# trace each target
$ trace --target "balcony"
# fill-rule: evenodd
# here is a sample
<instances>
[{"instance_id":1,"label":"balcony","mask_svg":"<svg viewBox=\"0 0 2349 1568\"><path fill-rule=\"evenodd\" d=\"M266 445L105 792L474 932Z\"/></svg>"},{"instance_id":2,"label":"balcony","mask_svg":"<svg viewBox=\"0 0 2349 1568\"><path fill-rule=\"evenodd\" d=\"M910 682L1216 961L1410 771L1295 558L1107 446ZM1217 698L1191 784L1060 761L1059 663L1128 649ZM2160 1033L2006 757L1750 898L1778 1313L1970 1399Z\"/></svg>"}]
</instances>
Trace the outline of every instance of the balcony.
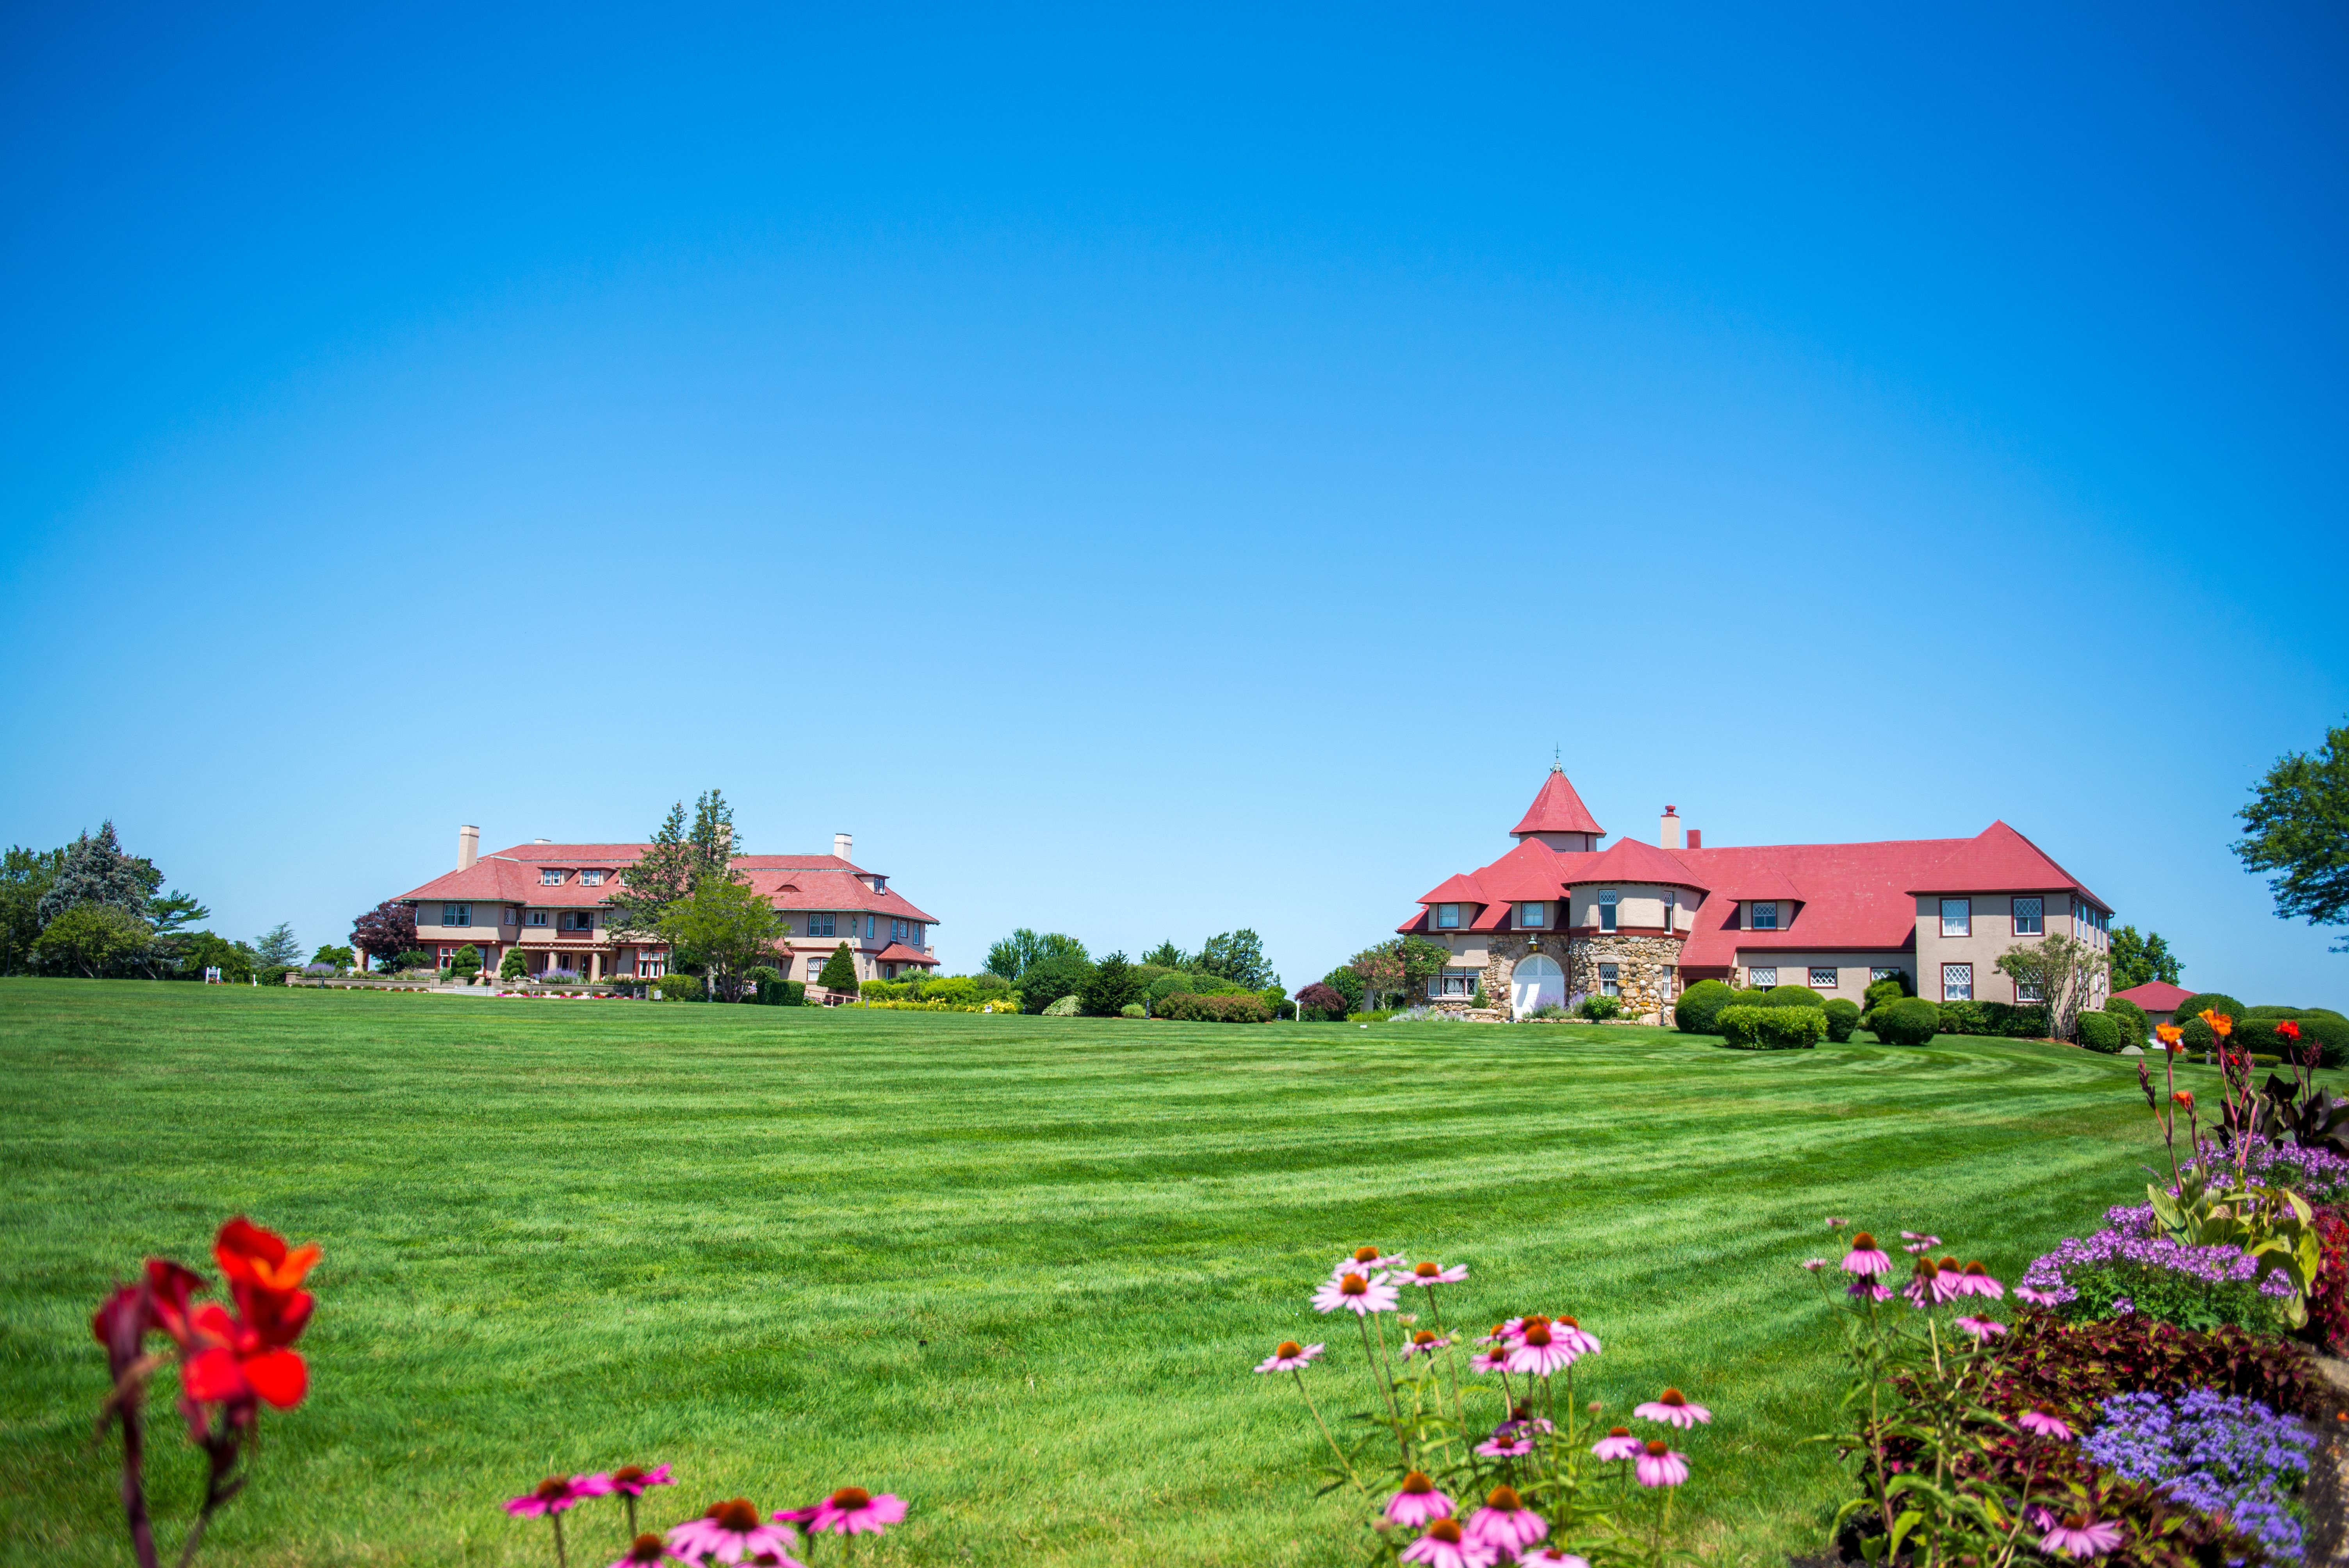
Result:
<instances>
[{"instance_id":1,"label":"balcony","mask_svg":"<svg viewBox=\"0 0 2349 1568\"><path fill-rule=\"evenodd\" d=\"M557 942L573 943L593 943L602 940L604 934L593 929L584 929L576 930L557 928L554 934Z\"/></svg>"}]
</instances>

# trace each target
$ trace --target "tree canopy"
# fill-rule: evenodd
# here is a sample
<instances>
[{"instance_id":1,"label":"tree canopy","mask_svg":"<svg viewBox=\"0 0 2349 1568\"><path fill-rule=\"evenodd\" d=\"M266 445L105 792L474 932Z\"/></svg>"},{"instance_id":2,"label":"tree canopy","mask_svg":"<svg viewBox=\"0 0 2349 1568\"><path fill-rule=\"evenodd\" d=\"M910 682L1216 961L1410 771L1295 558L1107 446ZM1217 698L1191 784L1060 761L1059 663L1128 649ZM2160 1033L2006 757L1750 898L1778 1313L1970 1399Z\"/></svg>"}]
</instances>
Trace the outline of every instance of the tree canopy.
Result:
<instances>
[{"instance_id":1,"label":"tree canopy","mask_svg":"<svg viewBox=\"0 0 2349 1568\"><path fill-rule=\"evenodd\" d=\"M2291 753L2279 759L2254 790L2254 801L2238 813L2247 831L2231 848L2249 871L2273 873L2269 883L2279 917L2302 916L2310 924L2349 924L2349 725L2330 729L2322 748L2314 753ZM2333 947L2333 951L2349 951L2349 938Z\"/></svg>"},{"instance_id":2,"label":"tree canopy","mask_svg":"<svg viewBox=\"0 0 2349 1568\"><path fill-rule=\"evenodd\" d=\"M1260 938L1251 928L1244 928L1208 938L1198 955L1185 968L1231 981L1252 990L1260 990L1278 984L1279 978L1266 958Z\"/></svg>"},{"instance_id":3,"label":"tree canopy","mask_svg":"<svg viewBox=\"0 0 2349 1568\"><path fill-rule=\"evenodd\" d=\"M1143 987L1134 969L1122 952L1113 952L1095 965L1081 987L1081 1005L1086 1014L1096 1016L1118 1016L1124 1006L1141 1000Z\"/></svg>"},{"instance_id":4,"label":"tree canopy","mask_svg":"<svg viewBox=\"0 0 2349 1568\"><path fill-rule=\"evenodd\" d=\"M611 926L626 933L656 933L664 913L714 874L723 880L730 877L730 860L740 851L736 839L731 810L719 789L712 789L698 797L689 828L681 801L675 803L657 830L646 853L626 871L619 883L607 896Z\"/></svg>"},{"instance_id":5,"label":"tree canopy","mask_svg":"<svg viewBox=\"0 0 2349 1568\"><path fill-rule=\"evenodd\" d=\"M2156 981L2178 985L2184 966L2158 932L2140 935L2132 924L2115 928L2110 936L2109 957L2112 988L2117 992Z\"/></svg>"},{"instance_id":6,"label":"tree canopy","mask_svg":"<svg viewBox=\"0 0 2349 1568\"><path fill-rule=\"evenodd\" d=\"M360 916L353 923L352 945L366 949L372 962L388 963L395 955L415 948L419 941L413 908L395 901L386 901Z\"/></svg>"},{"instance_id":7,"label":"tree canopy","mask_svg":"<svg viewBox=\"0 0 2349 1568\"><path fill-rule=\"evenodd\" d=\"M1036 965L1047 959L1072 959L1081 965L1091 963L1084 944L1076 938L1059 933L1040 934L1029 928L1018 928L1009 936L990 945L984 966L987 970L1016 984Z\"/></svg>"},{"instance_id":8,"label":"tree canopy","mask_svg":"<svg viewBox=\"0 0 2349 1568\"><path fill-rule=\"evenodd\" d=\"M737 1001L741 995L748 968L774 960L773 942L781 934L782 923L766 897L732 875L704 876L688 895L665 908L655 929L669 944L678 962L701 972L716 1000Z\"/></svg>"}]
</instances>

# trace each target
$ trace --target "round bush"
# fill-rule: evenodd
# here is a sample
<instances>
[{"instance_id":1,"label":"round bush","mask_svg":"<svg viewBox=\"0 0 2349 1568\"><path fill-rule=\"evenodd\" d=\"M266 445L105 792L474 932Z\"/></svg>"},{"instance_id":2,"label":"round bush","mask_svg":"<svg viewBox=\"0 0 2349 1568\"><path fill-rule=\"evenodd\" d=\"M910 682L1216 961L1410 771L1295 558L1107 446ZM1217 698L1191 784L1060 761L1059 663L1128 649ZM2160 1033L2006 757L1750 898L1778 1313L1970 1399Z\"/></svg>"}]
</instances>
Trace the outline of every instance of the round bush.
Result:
<instances>
[{"instance_id":1,"label":"round bush","mask_svg":"<svg viewBox=\"0 0 2349 1568\"><path fill-rule=\"evenodd\" d=\"M1800 1006L1824 1010L1826 999L1820 993L1806 985L1784 985L1773 987L1752 1000L1773 1006Z\"/></svg>"},{"instance_id":2,"label":"round bush","mask_svg":"<svg viewBox=\"0 0 2349 1568\"><path fill-rule=\"evenodd\" d=\"M2212 1010L2240 1021L2247 1016L2248 1010L2243 1004L2224 994L2211 993L2192 995L2180 1002L2171 1019L2183 1032L2183 1042L2190 1049L2206 1052L2213 1047L2213 1037L2209 1028L2198 1016L2203 1010Z\"/></svg>"},{"instance_id":3,"label":"round bush","mask_svg":"<svg viewBox=\"0 0 2349 1568\"><path fill-rule=\"evenodd\" d=\"M1695 1034L1714 1034L1718 1013L1739 999L1739 993L1721 980L1706 979L1689 986L1678 1000L1674 1012L1675 1025L1681 1031Z\"/></svg>"},{"instance_id":4,"label":"round bush","mask_svg":"<svg viewBox=\"0 0 2349 1568\"><path fill-rule=\"evenodd\" d=\"M1905 1046L1920 1046L1929 1043L1940 1029L1940 1010L1935 1004L1921 998L1909 997L1879 1006L1870 1015L1872 1029L1884 1043Z\"/></svg>"},{"instance_id":5,"label":"round bush","mask_svg":"<svg viewBox=\"0 0 2349 1568\"><path fill-rule=\"evenodd\" d=\"M1079 1016L1081 1004L1077 993L1071 992L1054 1000L1040 1009L1041 1016Z\"/></svg>"},{"instance_id":6,"label":"round bush","mask_svg":"<svg viewBox=\"0 0 2349 1568\"><path fill-rule=\"evenodd\" d=\"M2268 1005L2249 1007L2244 1016L2251 1018L2264 1017L2283 1018L2293 1018L2298 1016L2302 1010L2295 1007Z\"/></svg>"},{"instance_id":7,"label":"round bush","mask_svg":"<svg viewBox=\"0 0 2349 1568\"><path fill-rule=\"evenodd\" d=\"M2143 1050L2152 1039L2149 1017L2143 1008L2123 997L2112 996L2106 1001L2104 1011L2118 1024L2124 1034L2123 1048L2133 1045Z\"/></svg>"},{"instance_id":8,"label":"round bush","mask_svg":"<svg viewBox=\"0 0 2349 1568\"><path fill-rule=\"evenodd\" d=\"M1716 1017L1716 1028L1725 1047L1742 1049L1811 1049L1826 1034L1827 1021L1823 1009L1743 1004L1723 1008Z\"/></svg>"},{"instance_id":9,"label":"round bush","mask_svg":"<svg viewBox=\"0 0 2349 1568\"><path fill-rule=\"evenodd\" d=\"M1859 1006L1846 999L1838 997L1826 1002L1823 1011L1826 1026L1826 1037L1832 1044L1848 1042L1861 1017Z\"/></svg>"},{"instance_id":10,"label":"round bush","mask_svg":"<svg viewBox=\"0 0 2349 1568\"><path fill-rule=\"evenodd\" d=\"M678 1001L697 1001L700 999L703 988L700 977L687 974L674 974L662 976L651 984L662 992L663 1000Z\"/></svg>"},{"instance_id":11,"label":"round bush","mask_svg":"<svg viewBox=\"0 0 2349 1568\"><path fill-rule=\"evenodd\" d=\"M1911 994L1904 978L1889 978L1870 983L1864 992L1862 1005L1864 1012L1872 1011L1878 1006L1905 998Z\"/></svg>"},{"instance_id":12,"label":"round bush","mask_svg":"<svg viewBox=\"0 0 2349 1568\"><path fill-rule=\"evenodd\" d=\"M1140 1019L1147 1016L1146 1009L1141 1003L1126 1003L1120 1008L1120 1016L1126 1018Z\"/></svg>"},{"instance_id":13,"label":"round bush","mask_svg":"<svg viewBox=\"0 0 2349 1568\"><path fill-rule=\"evenodd\" d=\"M1295 999L1300 1019L1304 1021L1344 1021L1350 1009L1346 996L1332 986L1316 981L1302 987Z\"/></svg>"},{"instance_id":14,"label":"round bush","mask_svg":"<svg viewBox=\"0 0 2349 1568\"><path fill-rule=\"evenodd\" d=\"M2122 1026L2116 1018L2105 1012L2090 1010L2080 1013L2077 1021L2078 1044L2084 1048L2105 1054L2117 1054L2122 1047L2124 1037Z\"/></svg>"},{"instance_id":15,"label":"round bush","mask_svg":"<svg viewBox=\"0 0 2349 1568\"><path fill-rule=\"evenodd\" d=\"M2349 1023L2313 1012L2295 1018L2255 1017L2243 1021L2235 1031L2230 1044L2257 1053L2271 1053L2296 1062L2313 1044L2319 1052L2319 1066L2336 1068L2349 1063ZM2290 1021L2298 1030L2297 1044L2282 1036L2275 1026Z\"/></svg>"}]
</instances>

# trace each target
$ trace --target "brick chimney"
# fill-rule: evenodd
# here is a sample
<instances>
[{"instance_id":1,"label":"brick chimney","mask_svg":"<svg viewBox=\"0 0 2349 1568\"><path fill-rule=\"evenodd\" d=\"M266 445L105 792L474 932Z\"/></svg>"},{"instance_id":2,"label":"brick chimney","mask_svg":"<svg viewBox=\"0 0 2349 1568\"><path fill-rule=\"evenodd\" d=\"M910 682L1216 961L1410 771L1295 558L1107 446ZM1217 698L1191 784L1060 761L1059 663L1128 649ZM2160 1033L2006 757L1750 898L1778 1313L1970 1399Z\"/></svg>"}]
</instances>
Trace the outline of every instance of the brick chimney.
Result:
<instances>
[{"instance_id":1,"label":"brick chimney","mask_svg":"<svg viewBox=\"0 0 2349 1568\"><path fill-rule=\"evenodd\" d=\"M478 861L480 829L473 825L460 825L457 868L460 872L471 869Z\"/></svg>"},{"instance_id":2,"label":"brick chimney","mask_svg":"<svg viewBox=\"0 0 2349 1568\"><path fill-rule=\"evenodd\" d=\"M834 857L843 861L850 861L853 845L852 834L844 833L834 833L833 853Z\"/></svg>"},{"instance_id":3,"label":"brick chimney","mask_svg":"<svg viewBox=\"0 0 2349 1568\"><path fill-rule=\"evenodd\" d=\"M1686 847L1692 850L1697 850L1702 848L1701 830L1691 829L1688 830Z\"/></svg>"},{"instance_id":4,"label":"brick chimney","mask_svg":"<svg viewBox=\"0 0 2349 1568\"><path fill-rule=\"evenodd\" d=\"M1678 818L1675 806L1668 804L1664 809L1661 822L1659 844L1666 850L1677 850L1684 847L1682 820Z\"/></svg>"}]
</instances>

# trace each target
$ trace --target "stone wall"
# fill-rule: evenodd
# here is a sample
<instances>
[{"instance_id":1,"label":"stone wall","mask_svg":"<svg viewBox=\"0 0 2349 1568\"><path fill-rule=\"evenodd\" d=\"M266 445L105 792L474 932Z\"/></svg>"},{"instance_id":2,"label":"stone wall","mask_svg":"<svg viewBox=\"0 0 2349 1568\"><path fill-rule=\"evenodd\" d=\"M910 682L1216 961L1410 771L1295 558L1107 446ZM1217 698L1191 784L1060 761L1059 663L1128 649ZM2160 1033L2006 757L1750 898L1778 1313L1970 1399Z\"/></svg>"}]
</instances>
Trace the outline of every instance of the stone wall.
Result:
<instances>
[{"instance_id":1,"label":"stone wall","mask_svg":"<svg viewBox=\"0 0 2349 1568\"><path fill-rule=\"evenodd\" d=\"M1565 967L1568 993L1599 994L1601 987L1600 963L1614 963L1617 966L1623 1017L1661 1023L1668 1019L1673 1001L1671 982L1672 968L1679 961L1682 943L1664 936L1619 934L1578 935L1571 941Z\"/></svg>"}]
</instances>

